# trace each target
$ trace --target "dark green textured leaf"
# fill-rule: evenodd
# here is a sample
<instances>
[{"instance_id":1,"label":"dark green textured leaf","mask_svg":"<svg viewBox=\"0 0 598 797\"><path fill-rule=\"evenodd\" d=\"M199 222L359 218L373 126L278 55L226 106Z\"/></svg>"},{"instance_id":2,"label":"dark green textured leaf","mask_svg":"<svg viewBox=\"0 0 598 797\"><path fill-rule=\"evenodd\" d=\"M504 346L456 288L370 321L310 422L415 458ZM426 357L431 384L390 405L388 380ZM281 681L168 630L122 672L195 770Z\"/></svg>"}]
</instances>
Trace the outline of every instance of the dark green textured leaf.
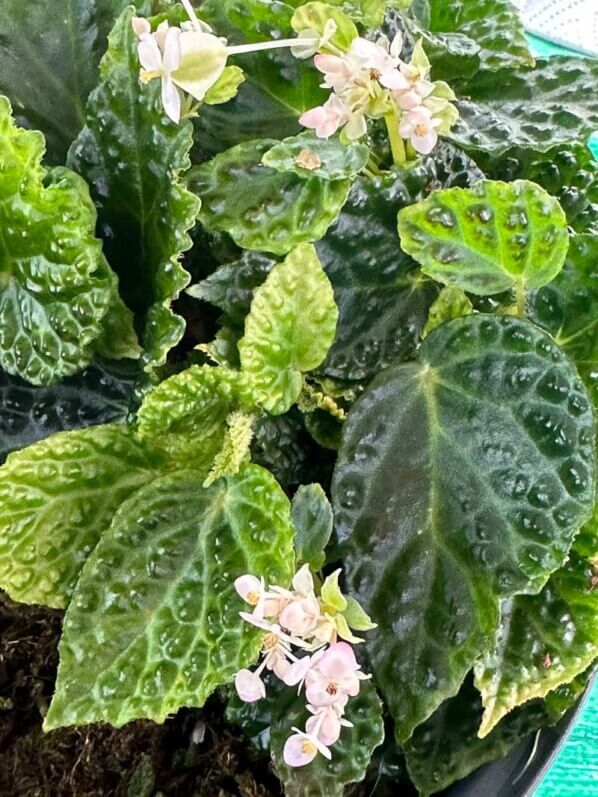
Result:
<instances>
[{"instance_id":1,"label":"dark green textured leaf","mask_svg":"<svg viewBox=\"0 0 598 797\"><path fill-rule=\"evenodd\" d=\"M237 97L225 105L214 107L203 107L198 122L202 146L212 152L218 152L240 142L263 137L283 138L300 132L298 117L305 111L322 103L327 94L319 88L320 76L311 63L294 58L288 48L234 57L234 63L243 68L247 80L240 87ZM266 3L259 0L206 0L201 7L201 16L221 35L227 37L231 45L296 37L290 22L294 11L292 6L277 0Z\"/></svg>"},{"instance_id":2,"label":"dark green textured leaf","mask_svg":"<svg viewBox=\"0 0 598 797\"><path fill-rule=\"evenodd\" d=\"M199 206L198 200L181 183L178 176L190 166L188 154L192 144L193 132L190 120L176 126L165 116L161 105L159 80L145 86L138 80L139 66L136 38L130 24L134 12L130 8L119 19L110 37L110 46L100 65L100 83L90 96L87 110L86 125L69 152L69 164L89 181L99 215L99 229L104 237L107 258L120 277L121 294L126 304L139 317L143 332L144 363L148 368L164 362L169 349L179 341L184 331L184 321L172 313L170 305L189 281L189 276L179 263L180 255L192 245L188 232L195 222Z\"/></svg>"},{"instance_id":3,"label":"dark green textured leaf","mask_svg":"<svg viewBox=\"0 0 598 797\"><path fill-rule=\"evenodd\" d=\"M534 698L542 698L558 687L568 683L587 669L598 655L598 592L595 588L597 572L594 562L580 555L574 547L568 562L552 576L542 591L535 596L519 596L503 605L500 626L493 649L475 665L476 686L481 693L485 710L479 733L483 738L514 708ZM598 536L595 541L594 553L598 552Z\"/></svg>"},{"instance_id":4,"label":"dark green textured leaf","mask_svg":"<svg viewBox=\"0 0 598 797\"><path fill-rule=\"evenodd\" d=\"M556 56L550 59L539 59L534 70L515 70L506 68L495 71L481 71L457 87L461 95L469 97L457 103L462 118L451 132L450 139L470 152L481 151L499 155L514 146L545 152L557 145L584 142L598 126L598 96L593 89L598 75L598 59L587 59L565 56Z\"/></svg>"},{"instance_id":5,"label":"dark green textured leaf","mask_svg":"<svg viewBox=\"0 0 598 797\"><path fill-rule=\"evenodd\" d=\"M558 202L538 186L527 181L508 183L497 181L481 181L469 189L455 188L437 192L424 201L403 209L399 212L399 232L402 249L421 263L423 272L437 280L480 295L499 293L517 285L522 290L539 287L553 280L563 266L569 244L566 217Z\"/></svg>"},{"instance_id":6,"label":"dark green textured leaf","mask_svg":"<svg viewBox=\"0 0 598 797\"><path fill-rule=\"evenodd\" d=\"M194 471L179 471L151 482L123 504L84 568L65 617L56 690L44 724L46 730L68 725L105 721L117 727L142 716L160 722L182 706L201 706L217 686L231 681L235 672L254 661L261 643L261 633L242 621L238 613L243 606L234 589L233 580L246 572L262 574L267 582L287 585L294 571L289 501L269 472L250 464L234 477L224 477L206 490Z\"/></svg>"},{"instance_id":7,"label":"dark green textured leaf","mask_svg":"<svg viewBox=\"0 0 598 797\"><path fill-rule=\"evenodd\" d=\"M303 696L296 697L290 705L275 704L271 730L271 754L276 771L283 784L286 797L341 797L346 785L360 781L364 778L374 750L382 743L384 736L384 726L382 716L382 704L371 681L362 681L359 695L350 699L346 709L346 718L353 723L353 728L343 728L338 742L330 748L332 756L330 762L319 754L312 763L300 768L290 768L284 762L282 753L286 740L293 732L292 727L303 727L309 715L305 708L305 700Z\"/></svg>"},{"instance_id":8,"label":"dark green textured leaf","mask_svg":"<svg viewBox=\"0 0 598 797\"><path fill-rule=\"evenodd\" d=\"M0 96L0 226L2 233L0 244L0 366L10 373L24 378L34 384L50 384L87 366L93 357L95 343L102 333L102 322L117 294L115 275L110 270L102 253L100 241L94 237L95 214L85 182L73 172L59 167L49 175L41 164L45 142L41 133L19 129L13 122L10 103Z\"/></svg>"},{"instance_id":9,"label":"dark green textured leaf","mask_svg":"<svg viewBox=\"0 0 598 797\"><path fill-rule=\"evenodd\" d=\"M486 762L502 758L519 742L540 728L555 724L568 709L576 704L588 678L573 688L553 693L547 701L535 700L509 715L484 739L480 739L477 735L482 713L481 698L468 677L458 695L448 700L425 722L417 728L405 748L408 770L422 797L427 797L440 791L466 776Z\"/></svg>"},{"instance_id":10,"label":"dark green textured leaf","mask_svg":"<svg viewBox=\"0 0 598 797\"><path fill-rule=\"evenodd\" d=\"M299 487L292 501L292 516L295 529L295 548L298 565L308 563L313 571L318 571L325 561L324 550L330 539L333 527L333 517L332 508L320 484L312 484Z\"/></svg>"},{"instance_id":11,"label":"dark green textured leaf","mask_svg":"<svg viewBox=\"0 0 598 797\"><path fill-rule=\"evenodd\" d=\"M85 100L97 82L98 64L107 44L107 37L115 17L128 5L128 0L61 0L57 6L50 8L48 2L26 3L21 0L4 0L0 5L0 59L2 66L0 77L0 91L10 98L15 108L18 123L42 130L48 142L48 156L51 163L63 162L69 146L83 125Z\"/></svg>"},{"instance_id":12,"label":"dark green textured leaf","mask_svg":"<svg viewBox=\"0 0 598 797\"><path fill-rule=\"evenodd\" d=\"M338 138L320 139L311 132L307 132L286 139L269 149L262 158L263 164L280 172L292 172L303 178L315 176L325 180L338 180L355 177L367 164L369 157L369 150L366 145L353 142L344 145Z\"/></svg>"},{"instance_id":13,"label":"dark green textured leaf","mask_svg":"<svg viewBox=\"0 0 598 797\"><path fill-rule=\"evenodd\" d=\"M287 489L314 478L314 464L309 436L306 432L299 410L292 409L288 414L273 417L265 415L258 419L254 428L254 438L251 451L252 461L270 470L283 485Z\"/></svg>"},{"instance_id":14,"label":"dark green textured leaf","mask_svg":"<svg viewBox=\"0 0 598 797\"><path fill-rule=\"evenodd\" d=\"M379 628L369 634L366 643L378 685L397 724L397 737L403 740L448 697L456 693L474 658L489 648L498 620L499 599L517 594L539 592L553 571L563 563L577 530L590 515L594 496L594 419L584 386L573 367L545 333L516 318L474 315L438 326L423 342L417 363L396 366L380 374L354 405L347 421L333 485L333 504L348 586Z\"/></svg>"},{"instance_id":15,"label":"dark green textured leaf","mask_svg":"<svg viewBox=\"0 0 598 797\"><path fill-rule=\"evenodd\" d=\"M138 443L126 426L111 424L55 434L21 451L11 454L0 470L0 584L14 600L62 608L66 606L81 568L122 502L154 476L162 461L162 457Z\"/></svg>"},{"instance_id":16,"label":"dark green textured leaf","mask_svg":"<svg viewBox=\"0 0 598 797\"><path fill-rule=\"evenodd\" d=\"M240 247L284 255L301 243L315 241L322 237L337 216L346 200L350 186L349 180L327 181L315 176L303 179L290 172L281 173L262 165L262 156L279 142L268 139L240 144L216 156L213 160L192 169L188 178L189 186L202 200L201 223L210 231L222 230L228 232Z\"/></svg>"},{"instance_id":17,"label":"dark green textured leaf","mask_svg":"<svg viewBox=\"0 0 598 797\"><path fill-rule=\"evenodd\" d=\"M11 451L23 448L54 433L125 419L133 402L135 386L135 374L125 372L119 375L118 370L96 365L51 387L34 387L19 378L0 372L0 463Z\"/></svg>"},{"instance_id":18,"label":"dark green textured leaf","mask_svg":"<svg viewBox=\"0 0 598 797\"><path fill-rule=\"evenodd\" d=\"M284 261L273 268L264 283L255 292L250 312L245 321L245 337L238 343L242 370L247 376L258 404L272 414L283 414L296 402L303 386L303 374L317 368L323 361L334 339L338 314L331 285L319 262L314 246L304 243L293 250Z\"/></svg>"}]
</instances>

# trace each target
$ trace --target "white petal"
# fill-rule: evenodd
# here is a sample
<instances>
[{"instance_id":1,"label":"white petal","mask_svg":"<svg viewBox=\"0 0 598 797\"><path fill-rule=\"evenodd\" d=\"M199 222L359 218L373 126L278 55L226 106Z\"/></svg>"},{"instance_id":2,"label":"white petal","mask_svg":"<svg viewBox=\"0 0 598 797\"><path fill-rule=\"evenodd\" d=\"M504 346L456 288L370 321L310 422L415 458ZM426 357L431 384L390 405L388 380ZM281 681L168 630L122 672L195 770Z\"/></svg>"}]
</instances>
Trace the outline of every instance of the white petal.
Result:
<instances>
[{"instance_id":1,"label":"white petal","mask_svg":"<svg viewBox=\"0 0 598 797\"><path fill-rule=\"evenodd\" d=\"M149 72L160 72L162 69L162 54L158 45L153 37L147 36L140 41L138 47L138 52L139 60L143 69Z\"/></svg>"},{"instance_id":2,"label":"white petal","mask_svg":"<svg viewBox=\"0 0 598 797\"><path fill-rule=\"evenodd\" d=\"M163 60L163 69L168 74L174 72L179 68L181 61L181 46L180 44L181 32L176 26L168 29L164 39Z\"/></svg>"},{"instance_id":3,"label":"white petal","mask_svg":"<svg viewBox=\"0 0 598 797\"><path fill-rule=\"evenodd\" d=\"M132 17L132 27L135 34L140 38L144 35L151 34L151 28L150 24L146 19L139 17Z\"/></svg>"},{"instance_id":4,"label":"white petal","mask_svg":"<svg viewBox=\"0 0 598 797\"><path fill-rule=\"evenodd\" d=\"M404 42L402 33L399 31L395 36L390 46L390 55L394 58L398 58L402 52Z\"/></svg>"},{"instance_id":5,"label":"white petal","mask_svg":"<svg viewBox=\"0 0 598 797\"><path fill-rule=\"evenodd\" d=\"M363 114L354 114L349 121L344 129L345 134L349 140L357 140L363 137L367 132L367 125L365 117Z\"/></svg>"},{"instance_id":6,"label":"white petal","mask_svg":"<svg viewBox=\"0 0 598 797\"><path fill-rule=\"evenodd\" d=\"M246 574L237 578L234 583L235 589L242 599L255 605L255 600L249 600L255 596L259 599L263 591L263 586L259 579L254 576L249 574Z\"/></svg>"},{"instance_id":7,"label":"white petal","mask_svg":"<svg viewBox=\"0 0 598 797\"><path fill-rule=\"evenodd\" d=\"M266 692L264 684L258 675L247 669L243 669L238 672L235 677L235 688L240 698L245 702L254 702L265 697Z\"/></svg>"},{"instance_id":8,"label":"white petal","mask_svg":"<svg viewBox=\"0 0 598 797\"><path fill-rule=\"evenodd\" d=\"M217 81L222 74L226 66L228 55L227 47L221 39L211 34L194 31L187 31L182 33L180 37L181 55L180 65L173 77L176 84L200 102L206 93Z\"/></svg>"},{"instance_id":9,"label":"white petal","mask_svg":"<svg viewBox=\"0 0 598 797\"><path fill-rule=\"evenodd\" d=\"M177 124L180 122L181 112L181 100L179 92L170 78L165 75L162 79L162 102L166 113L173 122Z\"/></svg>"},{"instance_id":10,"label":"white petal","mask_svg":"<svg viewBox=\"0 0 598 797\"><path fill-rule=\"evenodd\" d=\"M295 575L292 582L294 589L303 595L309 595L313 593L314 587L313 578L308 564L304 564ZM323 107L327 110L327 103Z\"/></svg>"}]
</instances>

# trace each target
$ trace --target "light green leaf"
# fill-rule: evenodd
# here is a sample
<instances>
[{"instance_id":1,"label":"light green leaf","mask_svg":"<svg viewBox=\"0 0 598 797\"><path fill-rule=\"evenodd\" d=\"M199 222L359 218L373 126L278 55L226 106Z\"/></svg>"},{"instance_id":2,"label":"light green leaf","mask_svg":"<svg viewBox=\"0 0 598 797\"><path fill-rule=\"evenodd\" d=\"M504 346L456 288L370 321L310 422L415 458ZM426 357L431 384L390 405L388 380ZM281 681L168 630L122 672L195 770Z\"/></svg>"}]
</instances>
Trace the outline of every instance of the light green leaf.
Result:
<instances>
[{"instance_id":1,"label":"light green leaf","mask_svg":"<svg viewBox=\"0 0 598 797\"><path fill-rule=\"evenodd\" d=\"M336 25L336 31L329 41L332 47L328 47L328 41L318 52L338 54L339 49L344 52L348 50L353 40L359 36L357 28L352 20L341 10L328 3L320 2L309 2L299 6L292 16L291 25L294 31L299 35L314 31L321 37L325 34L327 21L332 20Z\"/></svg>"},{"instance_id":2,"label":"light green leaf","mask_svg":"<svg viewBox=\"0 0 598 797\"><path fill-rule=\"evenodd\" d=\"M586 670L598 656L598 592L595 588L597 571L594 562L580 555L574 548L568 562L552 576L540 594L533 596L519 596L503 605L500 625L493 649L475 665L476 686L481 693L485 710L479 734L482 739L514 708L534 698L542 698L558 687L569 682Z\"/></svg>"},{"instance_id":3,"label":"light green leaf","mask_svg":"<svg viewBox=\"0 0 598 797\"><path fill-rule=\"evenodd\" d=\"M339 7L355 21L361 23L366 29L375 28L382 24L387 9L407 9L413 0L329 0L330 4Z\"/></svg>"},{"instance_id":4,"label":"light green leaf","mask_svg":"<svg viewBox=\"0 0 598 797\"><path fill-rule=\"evenodd\" d=\"M268 139L241 144L218 155L210 161L192 169L188 177L189 186L203 201L199 219L208 231L222 230L229 233L240 247L284 255L300 243L315 241L322 237L339 212L347 198L350 186L349 180L326 181L314 176L304 179L290 172L280 172L262 165L262 157L279 142Z\"/></svg>"},{"instance_id":5,"label":"light green leaf","mask_svg":"<svg viewBox=\"0 0 598 797\"><path fill-rule=\"evenodd\" d=\"M242 371L249 377L257 402L271 414L284 414L299 397L303 384L303 374L316 368L324 359L334 339L338 314L331 285L319 262L314 246L303 244L293 250L284 261L273 268L263 285L255 291L250 313L245 320L245 335L239 344Z\"/></svg>"},{"instance_id":6,"label":"light green leaf","mask_svg":"<svg viewBox=\"0 0 598 797\"><path fill-rule=\"evenodd\" d=\"M338 580L341 573L341 569L337 569L324 580L321 589L321 596L324 603L333 609L342 613L347 608L348 604L339 587Z\"/></svg>"},{"instance_id":7,"label":"light green leaf","mask_svg":"<svg viewBox=\"0 0 598 797\"><path fill-rule=\"evenodd\" d=\"M142 352L134 327L134 318L132 313L126 306L118 294L114 299L103 320L103 331L95 346L95 350L98 355L110 359L139 359Z\"/></svg>"},{"instance_id":8,"label":"light green leaf","mask_svg":"<svg viewBox=\"0 0 598 797\"><path fill-rule=\"evenodd\" d=\"M108 527L116 510L125 499L155 476L163 457L137 442L128 428L114 423L77 431L61 432L11 455L0 469L0 584L14 600L63 608L67 605L81 568L103 533Z\"/></svg>"},{"instance_id":9,"label":"light green leaf","mask_svg":"<svg viewBox=\"0 0 598 797\"><path fill-rule=\"evenodd\" d=\"M138 412L139 435L163 449L182 466L192 462L205 477L212 467L214 459L224 444L227 418L232 411L243 406L251 406L251 395L241 374L222 367L215 367L194 365L164 381L146 396Z\"/></svg>"},{"instance_id":10,"label":"light green leaf","mask_svg":"<svg viewBox=\"0 0 598 797\"><path fill-rule=\"evenodd\" d=\"M399 232L402 248L422 265L422 270L434 279L480 295L498 293L517 285L523 290L542 286L553 280L564 264L569 244L566 217L558 202L540 187L527 181L508 183L497 181L481 181L469 189L454 188L436 192L424 201L399 211Z\"/></svg>"},{"instance_id":11,"label":"light green leaf","mask_svg":"<svg viewBox=\"0 0 598 797\"><path fill-rule=\"evenodd\" d=\"M236 66L228 65L224 70L217 82L208 90L203 100L206 105L216 105L228 102L237 95L240 85L244 82L245 78L243 70Z\"/></svg>"},{"instance_id":12,"label":"light green leaf","mask_svg":"<svg viewBox=\"0 0 598 797\"><path fill-rule=\"evenodd\" d=\"M234 589L234 578L248 572L262 574L268 583L289 584L294 568L289 501L271 475L258 466L248 465L237 476L223 478L206 490L194 471L179 471L150 482L120 507L109 529L85 565L66 615L59 649L60 659L55 694L44 723L45 730L102 721L118 727L142 716L160 722L183 706L201 706L217 686L230 682L235 672L253 662L261 644L261 633L242 621L238 614L243 605Z\"/></svg>"},{"instance_id":13,"label":"light green leaf","mask_svg":"<svg viewBox=\"0 0 598 797\"><path fill-rule=\"evenodd\" d=\"M83 125L85 100L97 82L99 61L107 45L107 36L115 18L128 4L128 0L61 0L60 5L51 9L46 2L26 3L21 0L2 0L0 7L0 61L2 65L0 76L0 92L7 95L15 107L19 124L41 130L48 140L48 158L50 163L63 163L68 147ZM137 4L141 14L146 2Z\"/></svg>"},{"instance_id":14,"label":"light green leaf","mask_svg":"<svg viewBox=\"0 0 598 797\"><path fill-rule=\"evenodd\" d=\"M99 85L91 94L87 109L86 125L69 152L69 164L87 179L98 207L99 227L105 234L105 250L108 260L120 277L121 294L126 304L137 316L142 330L143 362L147 369L163 363L170 348L181 339L184 329L184 321L172 313L171 304L190 280L180 263L181 254L192 246L187 232L195 223L200 203L181 183L179 175L190 167L189 154L193 141L193 129L190 120L176 126L165 115L161 104L159 80L144 86L139 80L138 43L131 24L134 9L130 8L122 14L110 36L110 46L101 63Z\"/></svg>"},{"instance_id":15,"label":"light green leaf","mask_svg":"<svg viewBox=\"0 0 598 797\"><path fill-rule=\"evenodd\" d=\"M102 333L102 322L117 294L116 279L106 263L99 240L94 237L96 217L85 182L67 169L61 168L49 173L41 164L45 142L41 133L16 128L8 100L0 96L0 226L2 233L0 244L0 366L10 373L24 378L34 384L50 384L83 368L91 362L96 342Z\"/></svg>"},{"instance_id":16,"label":"light green leaf","mask_svg":"<svg viewBox=\"0 0 598 797\"><path fill-rule=\"evenodd\" d=\"M443 324L426 337L416 363L395 366L381 373L355 403L346 422L332 489L335 520L348 589L380 628L367 635L366 642L377 683L394 718L399 740L403 740L459 687L473 660L490 648L498 624L500 600L521 593L536 594L565 559L575 534L591 513L594 496L594 419L585 389L575 369L546 333L517 318L473 315Z\"/></svg>"},{"instance_id":17,"label":"light green leaf","mask_svg":"<svg viewBox=\"0 0 598 797\"><path fill-rule=\"evenodd\" d=\"M369 631L378 626L370 620L371 619L356 600L350 596L346 596L347 606L343 612L343 615L350 628L357 631Z\"/></svg>"},{"instance_id":18,"label":"light green leaf","mask_svg":"<svg viewBox=\"0 0 598 797\"><path fill-rule=\"evenodd\" d=\"M369 157L369 149L366 145L353 142L344 145L338 138L321 139L311 132L305 132L297 136L285 139L268 150L262 158L262 164L279 172L292 172L303 178L315 176L325 180L339 180L355 177L367 164Z\"/></svg>"},{"instance_id":19,"label":"light green leaf","mask_svg":"<svg viewBox=\"0 0 598 797\"><path fill-rule=\"evenodd\" d=\"M331 537L333 526L333 517L332 508L321 486L315 483L300 486L295 494L292 503L292 516L295 529L295 547L297 562L301 565L307 563L314 572L320 569L325 561L325 549Z\"/></svg>"},{"instance_id":20,"label":"light green leaf","mask_svg":"<svg viewBox=\"0 0 598 797\"><path fill-rule=\"evenodd\" d=\"M558 145L585 142L598 127L598 96L593 89L598 77L598 59L588 59L572 56L556 56L549 59L538 59L535 69L519 70L505 68L495 71L483 70L453 86L461 97L468 97L457 102L461 120L452 130L450 139L470 153L483 152L498 156L513 147L544 152Z\"/></svg>"},{"instance_id":21,"label":"light green leaf","mask_svg":"<svg viewBox=\"0 0 598 797\"><path fill-rule=\"evenodd\" d=\"M511 713L484 739L480 739L477 734L482 712L480 696L468 677L458 695L446 701L428 720L418 727L405 747L408 771L421 796L426 797L441 791L463 778L487 762L504 757L521 741L541 728L553 725L578 701L587 684L587 675L570 686L564 687L550 694L546 700L535 700Z\"/></svg>"},{"instance_id":22,"label":"light green leaf","mask_svg":"<svg viewBox=\"0 0 598 797\"><path fill-rule=\"evenodd\" d=\"M250 458L250 448L253 437L253 426L256 419L256 414L239 411L234 411L227 417L223 443L215 458L211 469L203 485L207 487L223 476L234 475L239 472L241 465Z\"/></svg>"},{"instance_id":23,"label":"light green leaf","mask_svg":"<svg viewBox=\"0 0 598 797\"><path fill-rule=\"evenodd\" d=\"M426 324L422 333L422 337L424 337L441 324L459 317L470 315L473 311L473 305L463 290L449 285L443 288L435 301L430 308Z\"/></svg>"},{"instance_id":24,"label":"light green leaf","mask_svg":"<svg viewBox=\"0 0 598 797\"><path fill-rule=\"evenodd\" d=\"M384 738L384 727L381 702L371 681L362 681L359 694L348 702L345 716L354 726L342 729L340 738L330 749L332 757L330 761L319 755L309 764L300 768L289 768L283 760L283 748L287 738L293 733L292 726L303 728L309 715L306 710L304 697L295 695L289 705L281 700L275 703L271 726L271 754L276 772L283 784L285 797L342 797L346 785L360 781L364 778L374 750L381 744Z\"/></svg>"}]
</instances>

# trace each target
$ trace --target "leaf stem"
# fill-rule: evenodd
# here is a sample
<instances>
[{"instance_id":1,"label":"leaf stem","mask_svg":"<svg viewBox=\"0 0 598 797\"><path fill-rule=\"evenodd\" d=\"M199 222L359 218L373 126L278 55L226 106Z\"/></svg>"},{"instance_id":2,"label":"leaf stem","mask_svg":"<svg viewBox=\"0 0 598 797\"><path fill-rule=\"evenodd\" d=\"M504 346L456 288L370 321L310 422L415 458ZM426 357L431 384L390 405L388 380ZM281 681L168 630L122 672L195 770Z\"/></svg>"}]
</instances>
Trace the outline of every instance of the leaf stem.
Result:
<instances>
[{"instance_id":1,"label":"leaf stem","mask_svg":"<svg viewBox=\"0 0 598 797\"><path fill-rule=\"evenodd\" d=\"M526 295L525 288L524 284L522 280L518 280L516 284L516 312L519 317L526 317Z\"/></svg>"},{"instance_id":2,"label":"leaf stem","mask_svg":"<svg viewBox=\"0 0 598 797\"><path fill-rule=\"evenodd\" d=\"M396 111L391 111L384 116L387 129L394 165L405 165L407 158L404 143L399 133L398 126L398 116Z\"/></svg>"}]
</instances>

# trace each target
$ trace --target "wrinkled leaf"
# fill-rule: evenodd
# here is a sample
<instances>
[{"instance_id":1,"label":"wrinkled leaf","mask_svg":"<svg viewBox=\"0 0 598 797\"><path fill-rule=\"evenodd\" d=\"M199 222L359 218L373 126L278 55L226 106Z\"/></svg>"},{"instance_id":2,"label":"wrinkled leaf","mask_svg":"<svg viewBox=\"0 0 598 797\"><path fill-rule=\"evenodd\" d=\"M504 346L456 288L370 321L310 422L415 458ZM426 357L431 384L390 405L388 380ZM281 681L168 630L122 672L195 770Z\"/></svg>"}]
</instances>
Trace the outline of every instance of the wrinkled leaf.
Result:
<instances>
[{"instance_id":1,"label":"wrinkled leaf","mask_svg":"<svg viewBox=\"0 0 598 797\"><path fill-rule=\"evenodd\" d=\"M11 451L23 448L54 433L125 419L133 402L136 373L124 369L120 374L118 369L97 364L51 387L35 387L16 377L0 372L0 463Z\"/></svg>"},{"instance_id":2,"label":"wrinkled leaf","mask_svg":"<svg viewBox=\"0 0 598 797\"><path fill-rule=\"evenodd\" d=\"M258 419L254 428L254 438L251 451L252 461L270 470L286 489L316 478L320 478L321 457L314 463L312 446L298 410L292 409L288 414L273 417L265 415Z\"/></svg>"},{"instance_id":3,"label":"wrinkled leaf","mask_svg":"<svg viewBox=\"0 0 598 797\"><path fill-rule=\"evenodd\" d=\"M241 144L218 155L214 159L191 170L188 180L190 188L199 196L202 202L200 221L210 231L222 230L228 233L240 247L284 255L300 243L315 241L322 237L337 216L347 198L350 185L348 180L327 181L315 176L303 179L290 172L280 172L262 165L262 156L279 142L268 139Z\"/></svg>"},{"instance_id":4,"label":"wrinkled leaf","mask_svg":"<svg viewBox=\"0 0 598 797\"><path fill-rule=\"evenodd\" d=\"M99 215L99 228L105 240L105 251L109 262L119 275L121 294L126 304L136 315L143 330L144 365L149 368L163 363L170 348L181 339L185 321L172 313L170 305L189 281L189 276L179 263L181 254L192 245L187 231L194 225L200 203L180 182L179 177L190 165L188 154L193 142L193 129L190 121L175 126L165 115L161 104L159 80L145 86L138 80L139 68L136 39L131 24L133 10L129 9L121 15L111 35L109 48L101 63L99 85L91 94L87 108L86 125L70 150L68 163L88 180Z\"/></svg>"},{"instance_id":5,"label":"wrinkled leaf","mask_svg":"<svg viewBox=\"0 0 598 797\"><path fill-rule=\"evenodd\" d=\"M424 272L436 280L481 295L498 293L519 284L522 289L540 287L555 278L564 263L569 244L566 217L558 202L537 185L526 181L507 183L496 181L481 181L469 189L455 188L437 192L424 201L403 209L399 214L399 233L403 250L420 262Z\"/></svg>"},{"instance_id":6,"label":"wrinkled leaf","mask_svg":"<svg viewBox=\"0 0 598 797\"><path fill-rule=\"evenodd\" d=\"M162 461L160 455L137 442L127 427L115 423L76 431L60 432L9 456L0 471L0 584L14 600L63 608L67 605L81 568L110 523L115 512L122 502L154 476Z\"/></svg>"},{"instance_id":7,"label":"wrinkled leaf","mask_svg":"<svg viewBox=\"0 0 598 797\"><path fill-rule=\"evenodd\" d=\"M485 763L505 756L521 741L541 728L555 724L577 702L587 683L587 676L570 687L562 688L551 694L546 701L535 700L513 712L500 723L489 736L482 740L477 735L482 713L480 695L474 687L471 678L467 678L458 695L444 702L429 719L417 728L405 748L409 773L422 797L437 793L463 778Z\"/></svg>"},{"instance_id":8,"label":"wrinkled leaf","mask_svg":"<svg viewBox=\"0 0 598 797\"><path fill-rule=\"evenodd\" d=\"M116 279L103 256L100 241L95 238L95 214L86 185L77 175L66 169L57 169L46 184L47 173L41 162L44 150L44 140L41 133L22 130L13 123L9 101L0 96L0 226L2 233L0 244L0 366L9 373L20 376L33 384L50 384L87 366L93 358L94 346L102 331L102 322L111 304L116 298Z\"/></svg>"},{"instance_id":9,"label":"wrinkled leaf","mask_svg":"<svg viewBox=\"0 0 598 797\"><path fill-rule=\"evenodd\" d=\"M208 105L217 105L225 103L231 100L237 95L239 87L245 80L244 73L239 67L233 66L227 66L218 80L207 92L204 98L203 102Z\"/></svg>"},{"instance_id":10,"label":"wrinkled leaf","mask_svg":"<svg viewBox=\"0 0 598 797\"><path fill-rule=\"evenodd\" d=\"M134 327L134 316L117 294L103 319L103 330L95 345L96 354L107 359L139 359L142 352Z\"/></svg>"},{"instance_id":11,"label":"wrinkled leaf","mask_svg":"<svg viewBox=\"0 0 598 797\"><path fill-rule=\"evenodd\" d=\"M537 152L546 151L557 145L584 142L598 126L598 96L593 89L598 75L598 60L566 56L556 56L549 59L539 59L534 70L517 70L506 68L495 71L480 71L470 79L454 87L460 95L468 97L457 103L461 119L451 132L450 139L470 152L481 151L498 155L515 146L522 148L533 149Z\"/></svg>"},{"instance_id":12,"label":"wrinkled leaf","mask_svg":"<svg viewBox=\"0 0 598 797\"><path fill-rule=\"evenodd\" d=\"M425 338L416 363L395 366L380 374L354 405L347 420L332 490L336 524L349 590L380 628L368 635L367 646L378 685L397 724L398 739L403 740L447 698L456 693L474 658L489 648L497 625L499 599L517 594L538 592L564 560L576 532L592 511L594 482L593 416L584 387L573 366L542 331L516 318L473 315L444 324Z\"/></svg>"},{"instance_id":13,"label":"wrinkled leaf","mask_svg":"<svg viewBox=\"0 0 598 797\"><path fill-rule=\"evenodd\" d=\"M63 162L69 146L84 124L85 100L97 81L99 61L107 45L107 37L115 17L128 5L128 0L63 0L52 9L45 3L27 3L22 0L4 0L0 5L0 58L2 69L0 76L0 92L7 95L15 107L18 123L41 130L45 134L48 144L48 155L51 163ZM143 4L137 3L141 12Z\"/></svg>"},{"instance_id":14,"label":"wrinkled leaf","mask_svg":"<svg viewBox=\"0 0 598 797\"><path fill-rule=\"evenodd\" d=\"M331 537L333 526L333 517L332 508L320 484L310 484L299 487L292 501L292 516L295 529L295 548L297 561L299 565L307 563L314 572L320 569L326 560L324 551Z\"/></svg>"},{"instance_id":15,"label":"wrinkled leaf","mask_svg":"<svg viewBox=\"0 0 598 797\"><path fill-rule=\"evenodd\" d=\"M587 669L598 655L598 571L594 563L579 554L575 547L568 562L552 576L539 595L517 597L503 605L500 626L493 649L475 665L476 686L481 693L485 710L479 734L483 738L514 708L534 698L541 698L558 687L568 683Z\"/></svg>"},{"instance_id":16,"label":"wrinkled leaf","mask_svg":"<svg viewBox=\"0 0 598 797\"><path fill-rule=\"evenodd\" d=\"M250 312L245 321L245 335L239 344L242 371L247 375L258 403L272 414L283 414L295 403L303 386L303 374L316 368L324 359L334 339L338 314L331 285L319 262L314 246L303 244L292 251L283 262L274 267L263 284L255 292Z\"/></svg>"},{"instance_id":17,"label":"wrinkled leaf","mask_svg":"<svg viewBox=\"0 0 598 797\"><path fill-rule=\"evenodd\" d=\"M262 164L280 172L293 172L301 177L307 178L313 175L325 180L338 180L355 177L367 164L370 152L366 145L354 142L344 144L337 138L321 139L309 131L287 139L275 145L262 156Z\"/></svg>"},{"instance_id":18,"label":"wrinkled leaf","mask_svg":"<svg viewBox=\"0 0 598 797\"><path fill-rule=\"evenodd\" d=\"M44 724L45 729L103 721L117 727L142 716L160 722L183 706L201 706L217 686L231 681L235 671L253 662L259 649L261 633L242 621L238 613L243 605L232 586L235 578L248 571L262 574L268 582L287 585L294 571L289 501L271 475L255 465L246 466L238 476L223 478L206 490L194 471L179 471L147 484L120 507L108 531L86 563L66 615L59 649L60 661L55 694Z\"/></svg>"},{"instance_id":19,"label":"wrinkled leaf","mask_svg":"<svg viewBox=\"0 0 598 797\"><path fill-rule=\"evenodd\" d=\"M445 286L440 293L430 309L427 321L421 336L424 337L437 327L446 322L473 313L473 307L471 302L465 293L459 288L449 286Z\"/></svg>"}]
</instances>

